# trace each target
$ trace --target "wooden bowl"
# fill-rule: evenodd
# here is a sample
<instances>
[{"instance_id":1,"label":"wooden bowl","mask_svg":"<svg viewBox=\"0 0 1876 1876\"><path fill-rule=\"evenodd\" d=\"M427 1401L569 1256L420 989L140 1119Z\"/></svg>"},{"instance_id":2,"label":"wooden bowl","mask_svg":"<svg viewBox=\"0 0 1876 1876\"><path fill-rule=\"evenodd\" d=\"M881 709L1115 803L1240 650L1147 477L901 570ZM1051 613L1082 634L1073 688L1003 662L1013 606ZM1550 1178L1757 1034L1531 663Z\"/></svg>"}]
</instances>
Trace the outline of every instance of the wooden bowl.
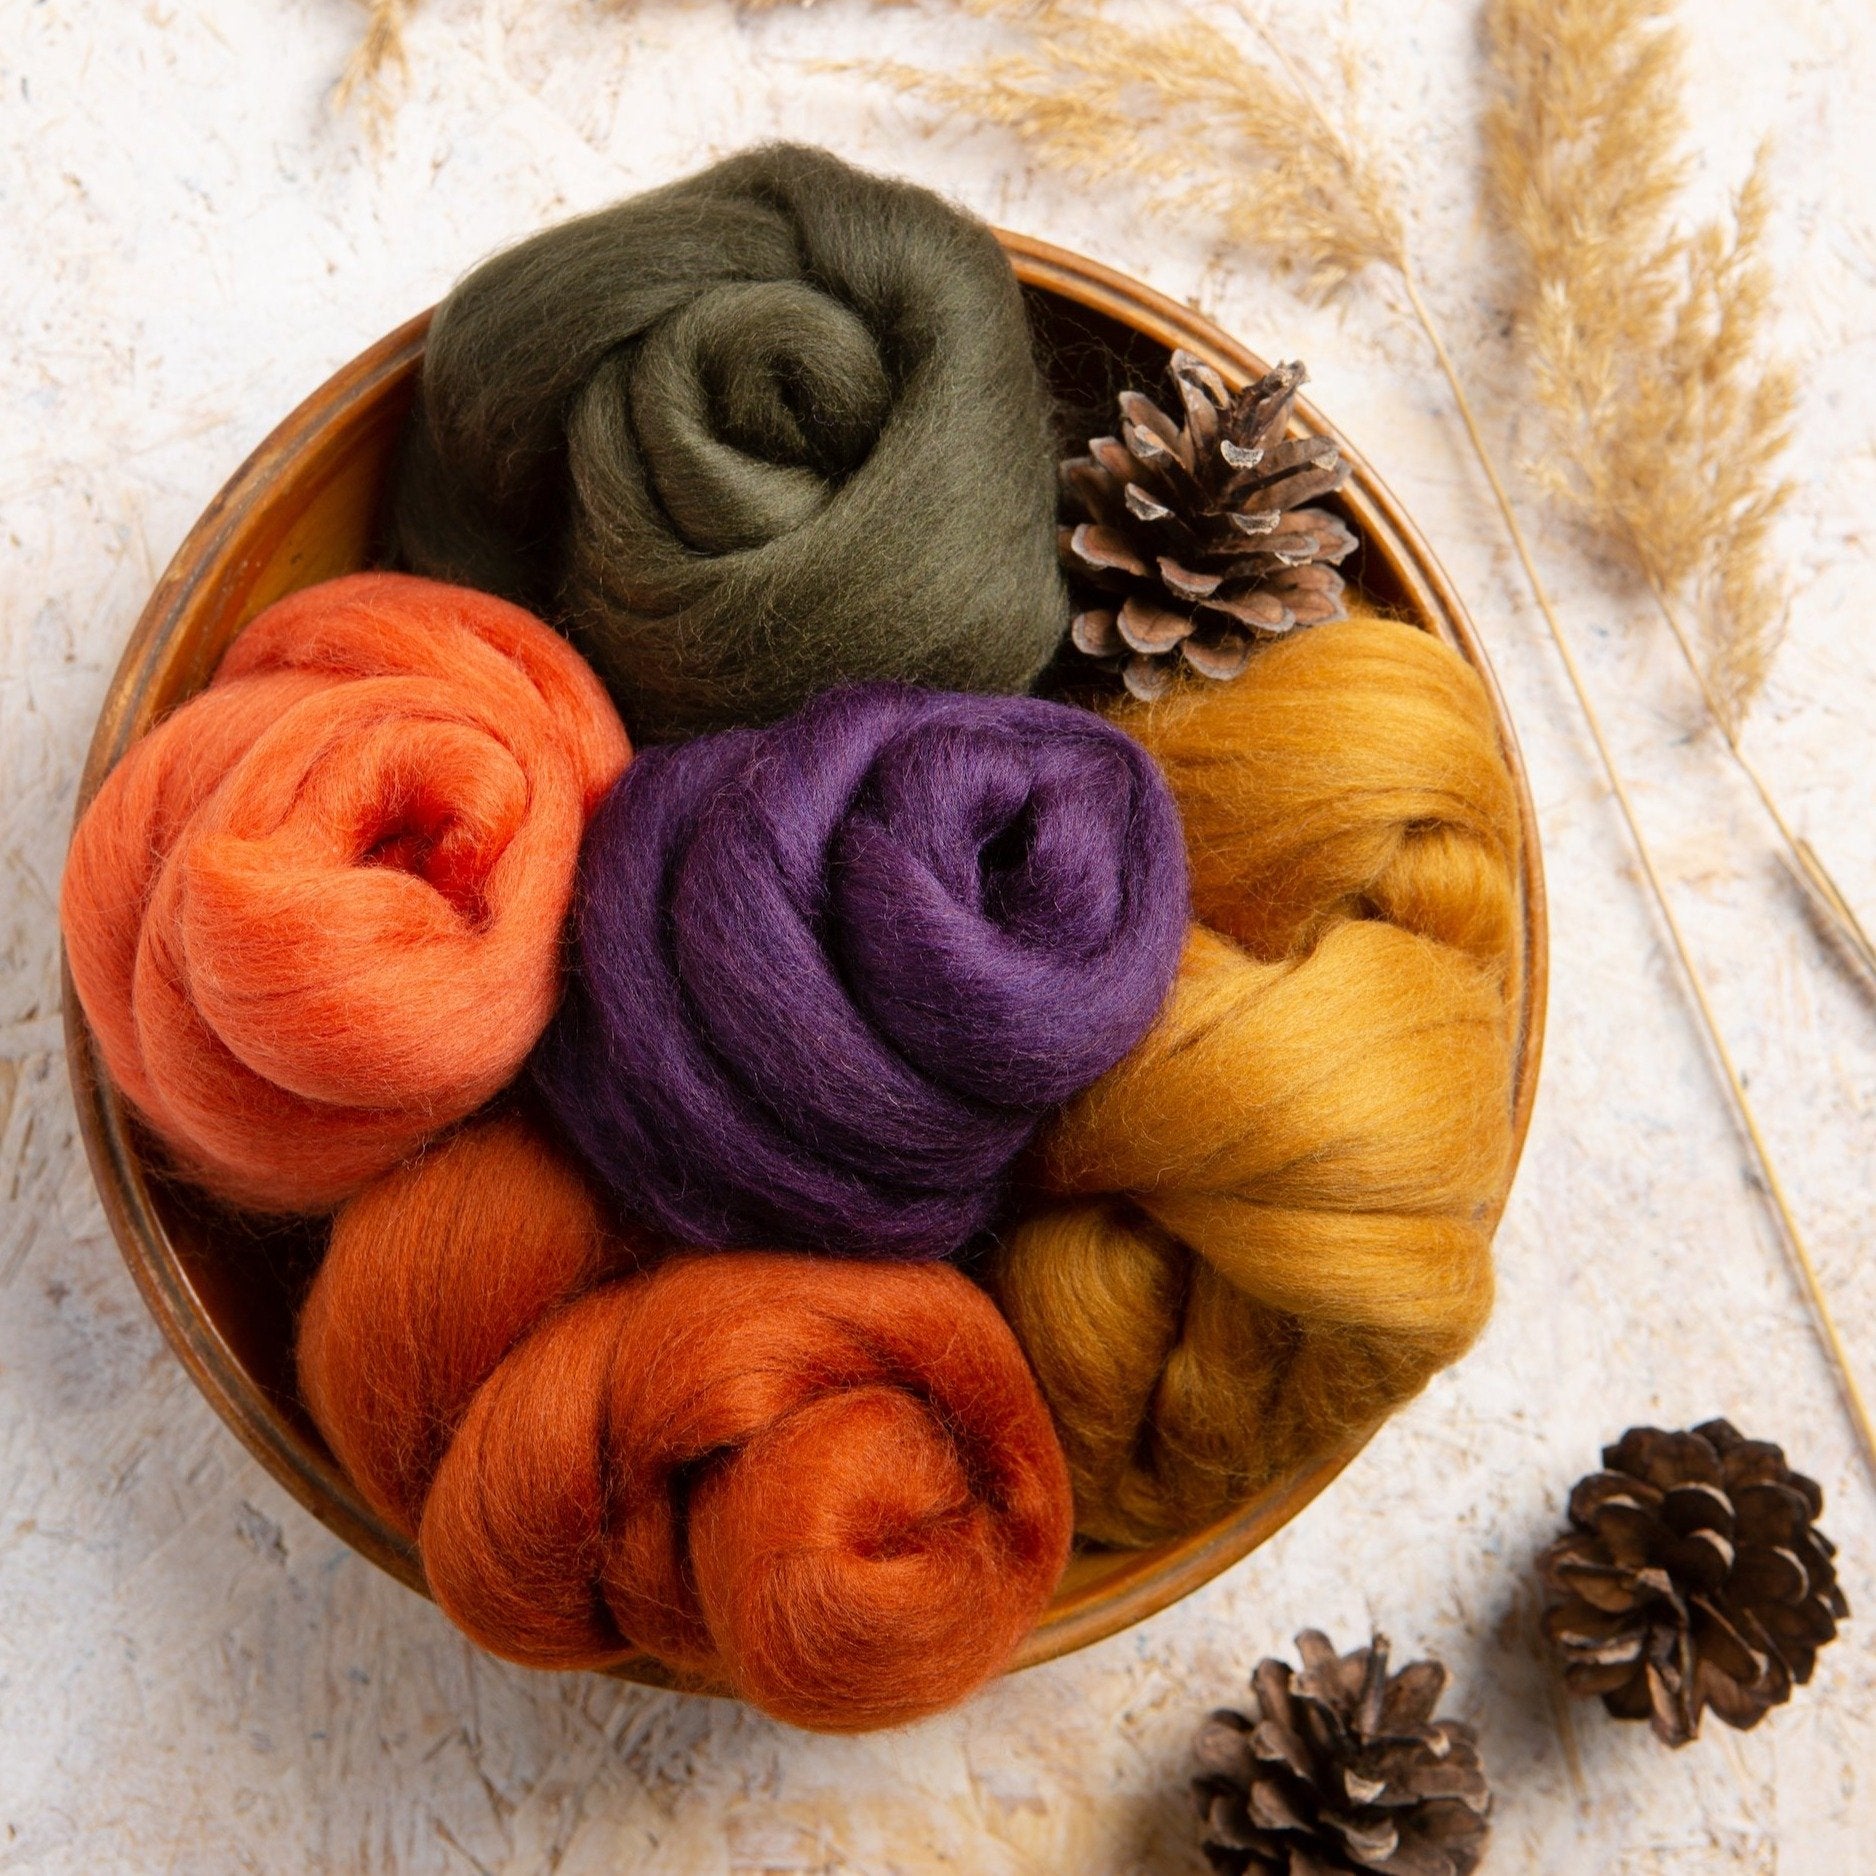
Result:
<instances>
[{"instance_id":1,"label":"wooden bowl","mask_svg":"<svg viewBox=\"0 0 1876 1876\"><path fill-rule=\"evenodd\" d=\"M415 1550L377 1517L340 1471L296 1397L292 1360L293 1316L324 1244L320 1225L256 1226L173 1182L105 1073L68 977L64 1000L68 1061L87 1151L111 1227L148 1306L196 1384L258 1461L330 1530L413 1590L425 1589ZM135 738L207 683L225 648L249 618L285 593L370 564L380 500L398 433L412 402L429 314L394 331L337 373L280 425L228 482L190 533L151 596L114 677L88 753L79 812ZM1035 240L1003 234L1064 411L1104 428L1123 384L1160 385L1169 349L1180 345L1207 359L1235 386L1262 374L1264 363L1201 316L1105 268ZM1537 833L1516 741L1493 676L1456 593L1418 533L1364 461L1311 406L1298 404L1300 428L1336 437L1354 470L1338 504L1361 542L1344 571L1367 596L1417 618L1477 668L1493 697L1505 753L1516 778L1523 831L1524 970L1516 1078L1515 1141L1521 1149L1537 1080L1546 1000L1546 919ZM1050 1609L1012 1664L1024 1667L1078 1649L1147 1617L1206 1582L1272 1535L1323 1490L1366 1441L1372 1428L1277 1483L1207 1529L1142 1551L1078 1548ZM659 1664L645 1659L617 1672L648 1684L672 1685Z\"/></svg>"}]
</instances>

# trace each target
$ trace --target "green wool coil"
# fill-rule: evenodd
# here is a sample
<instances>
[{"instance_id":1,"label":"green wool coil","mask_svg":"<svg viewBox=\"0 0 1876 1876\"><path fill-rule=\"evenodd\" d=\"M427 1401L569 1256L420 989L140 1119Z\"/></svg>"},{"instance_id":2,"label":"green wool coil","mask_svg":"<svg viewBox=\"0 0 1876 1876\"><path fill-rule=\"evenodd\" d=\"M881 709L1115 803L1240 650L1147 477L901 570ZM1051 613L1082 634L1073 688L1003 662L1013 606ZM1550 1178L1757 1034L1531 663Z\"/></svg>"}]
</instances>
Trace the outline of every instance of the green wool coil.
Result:
<instances>
[{"instance_id":1,"label":"green wool coil","mask_svg":"<svg viewBox=\"0 0 1876 1876\"><path fill-rule=\"evenodd\" d=\"M1056 557L1049 405L1013 272L990 229L918 187L870 176L817 149L779 145L739 155L703 173L545 232L481 264L452 291L435 316L387 517L391 552L413 570L502 594L559 623L597 666L638 741L668 740L735 723L774 720L837 681L889 677L981 693L1024 690L1053 653L1067 622Z\"/></svg>"}]
</instances>

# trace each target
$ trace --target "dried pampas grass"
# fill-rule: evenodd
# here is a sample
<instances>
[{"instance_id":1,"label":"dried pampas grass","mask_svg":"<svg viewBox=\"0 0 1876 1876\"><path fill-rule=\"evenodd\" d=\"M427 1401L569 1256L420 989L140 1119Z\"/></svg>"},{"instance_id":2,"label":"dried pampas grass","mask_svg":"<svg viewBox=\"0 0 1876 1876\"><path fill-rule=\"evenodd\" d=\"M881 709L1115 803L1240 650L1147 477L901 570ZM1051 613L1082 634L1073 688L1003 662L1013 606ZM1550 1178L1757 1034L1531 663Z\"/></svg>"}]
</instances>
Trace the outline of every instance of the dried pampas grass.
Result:
<instances>
[{"instance_id":1,"label":"dried pampas grass","mask_svg":"<svg viewBox=\"0 0 1876 1876\"><path fill-rule=\"evenodd\" d=\"M1107 185L1119 177L1164 203L1213 219L1226 239L1304 270L1306 291L1324 298L1373 265L1398 270L1407 256L1397 181L1382 156L1359 131L1352 108L1330 119L1314 87L1246 9L1234 10L1288 80L1273 88L1231 35L1198 14L1176 14L1161 24L1138 26L1083 0L958 0L961 11L1025 27L1024 43L953 74L879 60L847 66L1016 134L1052 166ZM1352 106L1358 81L1352 57L1341 59L1338 77Z\"/></svg>"},{"instance_id":2,"label":"dried pampas grass","mask_svg":"<svg viewBox=\"0 0 1876 1876\"><path fill-rule=\"evenodd\" d=\"M1665 0L1490 0L1485 29L1499 89L1484 118L1489 192L1518 264L1512 314L1556 445L1542 476L1646 582L1665 607L1692 599L1702 640L1698 665L1723 726L1736 731L1766 677L1784 611L1782 588L1768 561L1768 529L1791 491L1775 469L1789 442L1797 385L1788 364L1766 361L1772 273L1763 252L1770 206L1763 150L1739 195L1730 227L1714 221L1682 234L1674 223L1685 181L1682 43Z\"/></svg>"},{"instance_id":3,"label":"dried pampas grass","mask_svg":"<svg viewBox=\"0 0 1876 1876\"><path fill-rule=\"evenodd\" d=\"M1686 182L1683 44L1667 0L1489 0L1484 29L1498 90L1484 117L1488 192L1517 262L1513 325L1554 443L1537 476L1644 585L1684 657L1709 716L1767 812L1818 927L1866 985L1876 982L1876 950L1814 850L1796 836L1739 736L1777 650L1786 612L1785 584L1771 556L1771 527L1793 490L1777 469L1790 441L1797 386L1790 364L1768 356L1774 280L1765 247L1772 204L1763 147L1726 219L1682 231L1676 217Z\"/></svg>"},{"instance_id":4,"label":"dried pampas grass","mask_svg":"<svg viewBox=\"0 0 1876 1876\"><path fill-rule=\"evenodd\" d=\"M1107 0L957 0L963 10L1019 28L1021 44L943 74L882 62L863 67L904 92L1008 130L1046 163L1110 187L1121 176L1156 200L1211 213L1222 237L1299 272L1307 289L1329 296L1370 270L1382 275L1433 354L1579 708L1702 1030L1871 1469L1876 1472L1876 1430L1800 1227L1612 751L1567 631L1550 598L1497 460L1417 274L1398 177L1360 131L1353 58L1345 47L1328 69L1313 68L1282 45L1245 0L1227 0L1239 34L1190 9L1145 27ZM1759 254L1766 206L1761 182L1743 196L1735 231L1686 243L1647 291L1660 294L1667 329L1665 373L1689 372L1690 409L1656 413L1687 429L1689 460L1756 416L1779 441L1790 419L1790 385L1755 404L1751 383L1764 316ZM1714 607L1741 665L1727 680L1749 702L1753 664L1743 644L1771 645L1763 620L1764 533L1784 496L1758 467L1720 492L1678 490L1675 527L1683 582L1711 569ZM1610 190L1629 189L1621 213L1663 213L1675 186L1661 179L1674 125L1648 128L1627 96L1614 102L1630 126L1629 175L1610 167ZM1584 6L1659 14L1664 0L1521 0L1520 13L1534 25ZM1693 545L1698 499L1747 535L1743 547ZM1646 60L1626 80L1642 102L1659 77Z\"/></svg>"}]
</instances>

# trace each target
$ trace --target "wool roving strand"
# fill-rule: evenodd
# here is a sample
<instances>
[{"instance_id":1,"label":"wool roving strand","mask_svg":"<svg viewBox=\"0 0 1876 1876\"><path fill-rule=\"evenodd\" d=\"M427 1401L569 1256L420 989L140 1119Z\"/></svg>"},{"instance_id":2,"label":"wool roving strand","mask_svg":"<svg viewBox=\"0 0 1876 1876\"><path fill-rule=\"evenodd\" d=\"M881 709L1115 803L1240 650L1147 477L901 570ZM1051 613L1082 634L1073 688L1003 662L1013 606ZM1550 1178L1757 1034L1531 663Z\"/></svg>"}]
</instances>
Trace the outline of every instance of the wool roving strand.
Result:
<instances>
[{"instance_id":1,"label":"wool roving strand","mask_svg":"<svg viewBox=\"0 0 1876 1876\"><path fill-rule=\"evenodd\" d=\"M609 684L638 742L779 717L838 681L889 677L986 692L1025 690L1066 630L1067 608L1054 553L1054 460L1046 398L1013 272L989 229L920 188L867 175L818 149L780 146L745 153L693 177L545 232L481 264L454 289L435 316L389 514L391 541L408 566L501 593L567 625Z\"/></svg>"},{"instance_id":2,"label":"wool roving strand","mask_svg":"<svg viewBox=\"0 0 1876 1876\"><path fill-rule=\"evenodd\" d=\"M1193 1528L1396 1405L1469 1345L1490 1310L1490 1236L1511 1166L1511 1075L1519 968L1518 823L1515 795L1483 684L1446 646L1406 625L1361 615L1278 642L1233 684L1184 689L1162 705L1115 710L1160 762L1186 822L1196 917L1177 986L1160 1021L1131 1055L1067 1107L1038 1140L1032 1173L1048 1195L1000 1246L990 1279L1054 1410L1075 1481L1078 1529L1104 1541L1140 1544Z\"/></svg>"},{"instance_id":3,"label":"wool roving strand","mask_svg":"<svg viewBox=\"0 0 1876 1876\"><path fill-rule=\"evenodd\" d=\"M359 574L303 590L264 610L233 642L208 689L157 725L117 765L77 826L63 883L60 915L74 982L108 1071L187 1174L235 1205L280 1212L326 1209L404 1156L429 1133L478 1107L516 1074L560 998L560 941L586 818L628 761L628 742L603 688L563 638L504 600L403 575Z\"/></svg>"},{"instance_id":4,"label":"wool roving strand","mask_svg":"<svg viewBox=\"0 0 1876 1876\"><path fill-rule=\"evenodd\" d=\"M866 685L830 692L783 722L642 752L593 822L582 861L575 985L536 1057L536 1078L567 1132L631 1213L679 1242L917 1257L951 1253L997 1214L1005 1171L1043 1115L1118 1060L1143 1036L1171 985L1188 915L1179 822L1164 783L1139 744L1094 713L1055 703Z\"/></svg>"},{"instance_id":5,"label":"wool roving strand","mask_svg":"<svg viewBox=\"0 0 1876 1876\"><path fill-rule=\"evenodd\" d=\"M549 1313L605 1280L650 1259L649 1249L620 1235L579 1166L527 1115L513 1111L477 1117L369 1184L342 1207L300 1317L296 1357L302 1397L330 1447L368 1502L402 1535L415 1539L428 1486L475 1393L513 1347Z\"/></svg>"},{"instance_id":6,"label":"wool roving strand","mask_svg":"<svg viewBox=\"0 0 1876 1876\"><path fill-rule=\"evenodd\" d=\"M418 1540L426 1579L443 1610L483 1647L533 1667L605 1669L647 1652L696 1684L721 1687L796 1725L844 1732L897 1723L951 1704L998 1670L1044 1609L1065 1562L1073 1514L1066 1471L1048 1415L1010 1331L986 1296L955 1270L752 1253L675 1256L635 1274L575 1171L528 1121L478 1121L344 1207L301 1323L301 1386L321 1429L373 1502Z\"/></svg>"}]
</instances>

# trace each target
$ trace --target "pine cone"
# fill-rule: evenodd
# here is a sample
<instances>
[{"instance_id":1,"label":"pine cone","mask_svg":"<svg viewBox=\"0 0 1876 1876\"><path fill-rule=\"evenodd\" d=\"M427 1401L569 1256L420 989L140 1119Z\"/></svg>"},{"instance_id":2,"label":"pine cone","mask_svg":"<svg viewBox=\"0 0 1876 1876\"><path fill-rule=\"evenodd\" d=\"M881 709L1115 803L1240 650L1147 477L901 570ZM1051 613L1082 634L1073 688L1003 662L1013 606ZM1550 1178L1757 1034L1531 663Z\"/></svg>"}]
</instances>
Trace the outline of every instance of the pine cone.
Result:
<instances>
[{"instance_id":1,"label":"pine cone","mask_svg":"<svg viewBox=\"0 0 1876 1876\"><path fill-rule=\"evenodd\" d=\"M1832 1639L1849 1610L1833 1569L1834 1546L1812 1524L1823 1506L1820 1486L1789 1468L1778 1445L1745 1439L1725 1420L1713 1420L1687 1433L1635 1427L1603 1452L1605 1469L1581 1479L1570 1496L1571 1531L1549 1546L1538 1562L1543 1581L1560 1600L1546 1611L1545 1625L1572 1693L1601 1696L1609 1712L1620 1719L1648 1719L1666 1745L1677 1747L1696 1737L1705 1707L1736 1728L1750 1728L1812 1676L1817 1649Z\"/></svg>"},{"instance_id":2,"label":"pine cone","mask_svg":"<svg viewBox=\"0 0 1876 1876\"><path fill-rule=\"evenodd\" d=\"M1276 1659L1262 1660L1252 1677L1253 1707L1249 1714L1219 1711L1204 1725L1195 1744L1204 1775L1193 1782L1205 1828L1204 1850L1214 1869L1234 1876L1330 1876L1330 1872L1384 1872L1386 1876L1470 1876L1484 1852L1491 1798L1470 1726L1431 1718L1449 1678L1437 1660L1418 1661L1388 1677L1388 1642L1377 1634L1369 1647L1339 1658L1325 1635L1308 1630L1296 1639L1305 1666L1300 1676Z\"/></svg>"},{"instance_id":3,"label":"pine cone","mask_svg":"<svg viewBox=\"0 0 1876 1876\"><path fill-rule=\"evenodd\" d=\"M1181 426L1141 392L1121 393L1121 436L1094 438L1088 456L1066 460L1060 469L1072 522L1059 532L1063 565L1085 601L1070 632L1077 649L1122 672L1130 692L1149 699L1168 690L1181 663L1214 680L1238 676L1256 640L1345 616L1342 577L1333 569L1358 543L1335 514L1296 505L1341 488L1351 471L1334 441L1286 436L1296 394L1306 375L1301 363L1281 365L1233 398L1218 373L1188 351L1175 351L1171 370L1185 409Z\"/></svg>"}]
</instances>

